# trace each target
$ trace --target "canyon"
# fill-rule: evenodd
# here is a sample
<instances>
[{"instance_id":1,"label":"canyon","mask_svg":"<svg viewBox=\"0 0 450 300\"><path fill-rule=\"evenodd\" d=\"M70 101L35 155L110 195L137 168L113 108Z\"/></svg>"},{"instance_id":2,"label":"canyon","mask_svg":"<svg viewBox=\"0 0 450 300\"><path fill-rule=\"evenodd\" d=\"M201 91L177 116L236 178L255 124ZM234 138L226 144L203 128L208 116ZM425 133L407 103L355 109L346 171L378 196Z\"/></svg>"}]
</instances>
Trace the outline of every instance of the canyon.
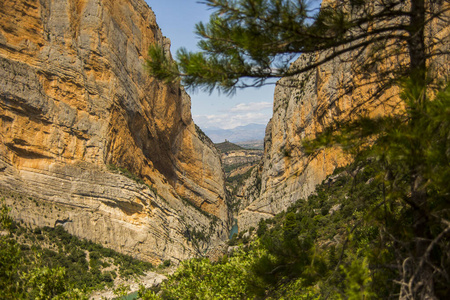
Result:
<instances>
[{"instance_id":1,"label":"canyon","mask_svg":"<svg viewBox=\"0 0 450 300\"><path fill-rule=\"evenodd\" d=\"M211 253L217 258L225 251L224 241L228 239L230 228L236 217L240 230L256 227L260 219L270 218L314 192L316 186L337 168L350 163L350 157L338 148L324 149L314 156L307 155L301 146L304 139L311 139L334 123L353 119L360 115L373 117L399 112L398 88L392 87L376 98L368 99L367 95L375 88L364 76L355 73L356 60L352 60L352 54L331 61L306 73L278 80L274 95L273 116L265 131L264 152L260 161L251 171L248 167L233 175L250 174L243 185L235 189L239 205L231 212L221 154L211 141L193 122L190 109L190 97L178 83L163 83L149 76L145 68L148 47L154 43L163 46L166 55L170 57L170 40L164 37L153 12L143 0L69 0L63 1L41 0L5 0L0 9L0 194L12 208L13 218L29 226L63 226L68 232L138 258L158 264L167 259L178 261ZM261 153L237 150L223 156L224 164L254 163L260 159ZM428 63L439 77L448 76L448 54ZM448 42L449 24L432 24L428 31ZM293 63L293 67L307 64L312 56L303 55ZM450 43L435 46L449 54Z\"/></svg>"},{"instance_id":2,"label":"canyon","mask_svg":"<svg viewBox=\"0 0 450 300\"><path fill-rule=\"evenodd\" d=\"M396 114L402 112L398 86L394 85L384 90L375 97L370 97L377 89L376 75L363 73L358 68L362 61L369 56L371 49L366 49L364 53L349 52L305 73L281 79L276 84L274 96L273 115L267 126L264 141L264 154L258 167L253 170L252 174L236 193L239 204L237 218L240 230L245 230L256 226L261 219L268 219L285 210L298 200L305 199L315 191L315 187L337 168L344 166L352 161L352 157L345 153L339 147L323 149L314 155L308 155L303 148L303 141L314 138L333 124L354 120L360 116L373 117ZM427 60L427 66L436 78L445 80L449 76L450 46L450 26L446 21L434 20L426 29L427 42L431 44L433 39L440 42L429 48L430 53L443 53ZM291 68L305 66L315 59L326 56L325 52L301 56L291 64ZM386 59L379 62L379 68L384 71L397 69L402 60ZM333 1L323 1L321 5L333 5ZM447 2L441 9L443 12L448 6Z\"/></svg>"}]
</instances>

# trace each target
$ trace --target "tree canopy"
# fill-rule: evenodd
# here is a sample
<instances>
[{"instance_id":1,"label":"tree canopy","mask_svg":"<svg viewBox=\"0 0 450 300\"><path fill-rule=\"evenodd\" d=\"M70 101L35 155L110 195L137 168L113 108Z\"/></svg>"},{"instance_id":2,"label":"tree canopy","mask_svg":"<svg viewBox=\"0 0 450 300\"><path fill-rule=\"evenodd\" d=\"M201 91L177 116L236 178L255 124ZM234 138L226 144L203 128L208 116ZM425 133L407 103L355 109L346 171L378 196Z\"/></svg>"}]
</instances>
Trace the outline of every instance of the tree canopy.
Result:
<instances>
[{"instance_id":1,"label":"tree canopy","mask_svg":"<svg viewBox=\"0 0 450 300\"><path fill-rule=\"evenodd\" d=\"M177 51L175 63L168 57L159 46L151 46L149 53L148 67L151 75L164 80L175 80L181 76L183 85L192 88L200 88L210 91L216 89L228 93L233 93L237 87L260 86L278 78L296 75L313 69L336 58L341 58L350 53L353 60L359 60L359 72L368 72L379 75L378 80L385 79L384 86L389 84L388 78L397 79L414 73L418 80L424 81L427 60L443 53L435 46L448 40L448 36L443 36L436 32L426 32L433 22L442 22L448 24L449 0L363 0L323 1L320 8L315 1L295 0L207 0L202 2L213 10L208 24L200 23L196 25L196 34L200 37L199 46L201 52L191 52L183 48ZM300 54L311 54L309 64L291 66L291 62ZM391 67L380 70L376 65L389 60Z\"/></svg>"}]
</instances>

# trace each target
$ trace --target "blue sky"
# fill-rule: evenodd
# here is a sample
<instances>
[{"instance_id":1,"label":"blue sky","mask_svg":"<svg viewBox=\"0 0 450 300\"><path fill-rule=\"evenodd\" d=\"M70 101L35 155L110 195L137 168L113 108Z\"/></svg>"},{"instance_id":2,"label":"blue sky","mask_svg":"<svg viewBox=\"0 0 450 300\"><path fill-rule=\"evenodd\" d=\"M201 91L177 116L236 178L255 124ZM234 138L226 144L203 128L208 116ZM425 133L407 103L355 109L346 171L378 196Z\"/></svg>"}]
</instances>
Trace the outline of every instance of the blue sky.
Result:
<instances>
[{"instance_id":1,"label":"blue sky","mask_svg":"<svg viewBox=\"0 0 450 300\"><path fill-rule=\"evenodd\" d=\"M275 85L268 85L257 89L253 88L241 89L232 97L220 95L216 92L212 94L206 93L199 91L196 92L188 91L191 97L192 107L192 114L195 122L202 128L218 127L219 128L228 129L252 123L261 124L267 124L272 115L272 108L274 89ZM198 0L145 0L156 14L156 20L164 36L170 38L171 42L171 51L174 56L178 48L183 47L196 52L198 39L194 33L195 24L201 21L207 22L211 12L206 5L198 3Z\"/></svg>"}]
</instances>

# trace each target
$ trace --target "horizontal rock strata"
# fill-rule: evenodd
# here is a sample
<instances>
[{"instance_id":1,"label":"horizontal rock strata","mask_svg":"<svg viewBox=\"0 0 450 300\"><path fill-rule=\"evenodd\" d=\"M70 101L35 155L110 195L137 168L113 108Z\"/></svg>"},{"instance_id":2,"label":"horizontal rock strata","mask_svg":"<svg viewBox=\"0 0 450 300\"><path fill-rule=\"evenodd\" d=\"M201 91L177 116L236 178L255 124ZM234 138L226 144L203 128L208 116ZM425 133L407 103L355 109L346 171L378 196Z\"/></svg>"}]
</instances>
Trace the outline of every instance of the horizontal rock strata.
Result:
<instances>
[{"instance_id":1,"label":"horizontal rock strata","mask_svg":"<svg viewBox=\"0 0 450 300\"><path fill-rule=\"evenodd\" d=\"M168 56L170 43L162 34L156 22L154 13L143 0L61 0L3 0L0 10L0 187L14 210L15 218L36 226L64 226L69 232L141 258L155 262L165 259L184 259L205 251L227 236L228 215L220 156L210 141L197 130L190 113L190 99L181 86L164 84L149 77L144 67L148 46L156 43L164 46ZM192 229L208 232L209 240L193 244Z\"/></svg>"}]
</instances>

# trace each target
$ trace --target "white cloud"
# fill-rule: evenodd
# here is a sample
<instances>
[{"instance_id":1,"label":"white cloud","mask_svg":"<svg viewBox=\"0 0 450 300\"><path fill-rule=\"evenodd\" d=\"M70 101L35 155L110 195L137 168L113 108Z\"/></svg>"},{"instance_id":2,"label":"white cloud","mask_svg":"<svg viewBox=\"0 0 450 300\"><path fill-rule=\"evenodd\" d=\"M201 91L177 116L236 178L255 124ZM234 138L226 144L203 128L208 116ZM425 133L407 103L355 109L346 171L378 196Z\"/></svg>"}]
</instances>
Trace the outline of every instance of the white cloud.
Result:
<instances>
[{"instance_id":1,"label":"white cloud","mask_svg":"<svg viewBox=\"0 0 450 300\"><path fill-rule=\"evenodd\" d=\"M266 125L272 116L272 102L252 102L250 103L240 103L226 110L216 113L205 115L193 115L193 118L196 124L203 128L213 128L211 127L226 129L231 129L240 126L247 125L253 123Z\"/></svg>"},{"instance_id":2,"label":"white cloud","mask_svg":"<svg viewBox=\"0 0 450 300\"><path fill-rule=\"evenodd\" d=\"M224 114L206 115L194 115L193 117L196 124L203 128L210 128L215 127L225 129L231 129L236 127L241 126L247 125L252 123L257 124L267 124L271 117L271 113L251 112L243 114L236 114L228 113Z\"/></svg>"},{"instance_id":3,"label":"white cloud","mask_svg":"<svg viewBox=\"0 0 450 300\"><path fill-rule=\"evenodd\" d=\"M272 103L268 102L253 102L249 103L242 103L238 104L230 109L229 111L232 112L243 112L258 111L270 109L272 108Z\"/></svg>"}]
</instances>

